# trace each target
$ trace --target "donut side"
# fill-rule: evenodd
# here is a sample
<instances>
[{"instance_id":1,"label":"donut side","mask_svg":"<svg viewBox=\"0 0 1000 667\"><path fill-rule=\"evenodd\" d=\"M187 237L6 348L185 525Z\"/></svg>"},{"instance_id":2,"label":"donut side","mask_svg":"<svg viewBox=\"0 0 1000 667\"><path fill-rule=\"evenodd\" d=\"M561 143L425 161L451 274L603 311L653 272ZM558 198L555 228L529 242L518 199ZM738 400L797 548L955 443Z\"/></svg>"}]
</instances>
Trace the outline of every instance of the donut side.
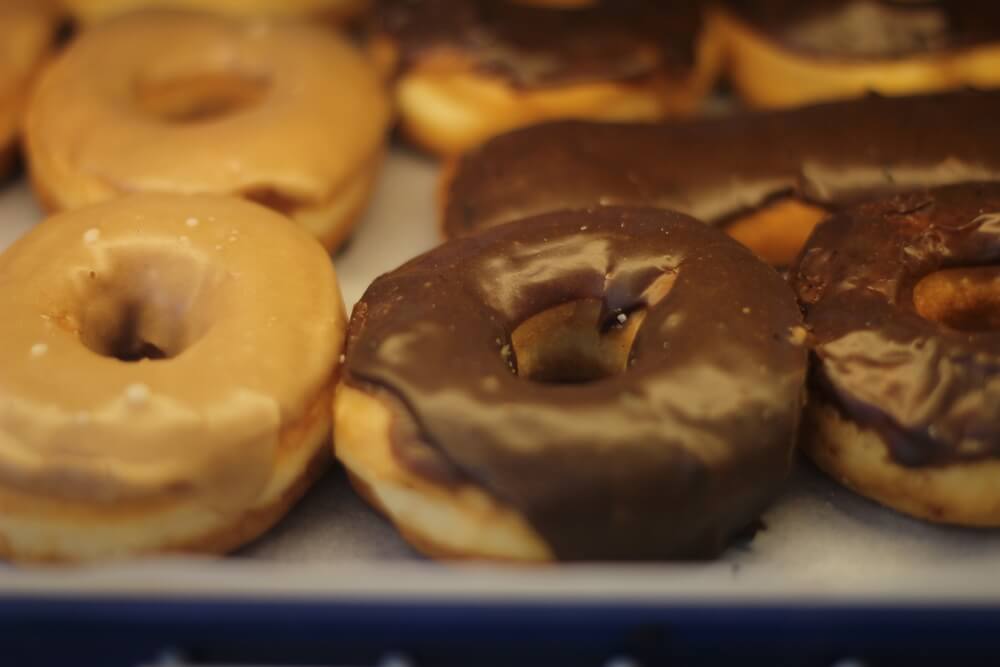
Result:
<instances>
[{"instance_id":1,"label":"donut side","mask_svg":"<svg viewBox=\"0 0 1000 667\"><path fill-rule=\"evenodd\" d=\"M338 388L334 405L335 423L334 449L337 458L347 469L351 483L360 495L394 524L407 542L426 556L447 559L491 559L515 562L540 562L554 559L549 549L526 520L512 508L471 483L458 485L442 484L420 475L398 459L392 443L393 421L408 418L390 403L380 399L377 393L363 390L343 383Z\"/></svg>"},{"instance_id":2,"label":"donut side","mask_svg":"<svg viewBox=\"0 0 1000 667\"><path fill-rule=\"evenodd\" d=\"M217 512L182 493L132 502L127 500L111 503L82 501L77 498L67 500L35 494L29 490L0 483L0 559L28 563L63 563L112 560L153 554L192 553L225 554L258 538L286 514L328 467L331 461L328 445L332 433L328 407L333 387L328 386L315 398L300 419L282 430L270 476L253 504L234 514Z\"/></svg>"},{"instance_id":3,"label":"donut side","mask_svg":"<svg viewBox=\"0 0 1000 667\"><path fill-rule=\"evenodd\" d=\"M944 466L915 468L902 466L893 459L890 447L883 433L845 417L836 404L813 392L808 403L801 447L814 463L831 477L852 490L887 507L911 516L933 522L974 527L1000 527L1000 495L996 491L1000 462L957 463Z\"/></svg>"}]
</instances>

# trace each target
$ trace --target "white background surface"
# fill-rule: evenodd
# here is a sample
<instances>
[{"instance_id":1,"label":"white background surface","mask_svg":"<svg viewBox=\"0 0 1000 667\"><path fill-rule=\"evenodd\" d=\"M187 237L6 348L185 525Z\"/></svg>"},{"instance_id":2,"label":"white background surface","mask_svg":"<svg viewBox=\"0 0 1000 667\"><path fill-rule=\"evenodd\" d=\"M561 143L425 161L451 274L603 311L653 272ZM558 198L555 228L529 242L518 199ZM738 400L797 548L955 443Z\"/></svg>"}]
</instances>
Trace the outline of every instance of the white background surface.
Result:
<instances>
[{"instance_id":1,"label":"white background surface","mask_svg":"<svg viewBox=\"0 0 1000 667\"><path fill-rule=\"evenodd\" d=\"M696 564L561 566L557 568L506 568L495 566L443 566L422 560L397 536L392 528L354 495L338 470L330 473L269 535L228 559L185 559L52 571L0 570L0 590L28 592L96 592L153 593L167 596L212 594L378 597L555 597L645 600L684 598L694 600L816 598L824 601L947 598L965 600L1000 600L1000 533L937 527L904 518L841 489L805 463L800 463L783 497L763 516L765 527L750 543L733 546L719 562ZM349 309L374 277L438 243L435 164L399 149L390 156L372 207L348 246L334 257ZM25 183L17 181L0 186L0 246L4 247L42 217Z\"/></svg>"}]
</instances>

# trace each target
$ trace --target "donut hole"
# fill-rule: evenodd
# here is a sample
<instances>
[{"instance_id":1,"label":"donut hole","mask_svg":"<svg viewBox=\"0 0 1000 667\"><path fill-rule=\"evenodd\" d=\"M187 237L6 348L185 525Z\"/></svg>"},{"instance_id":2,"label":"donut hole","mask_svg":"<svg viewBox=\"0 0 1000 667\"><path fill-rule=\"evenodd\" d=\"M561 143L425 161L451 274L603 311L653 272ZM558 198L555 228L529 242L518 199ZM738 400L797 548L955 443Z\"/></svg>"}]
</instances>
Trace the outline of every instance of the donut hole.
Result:
<instances>
[{"instance_id":1,"label":"donut hole","mask_svg":"<svg viewBox=\"0 0 1000 667\"><path fill-rule=\"evenodd\" d=\"M220 287L225 280L223 273L202 257L181 252L152 249L130 248L128 252L112 253L110 268L102 270L86 269L77 273L79 301L77 316L79 338L84 345L97 354L124 362L159 361L177 357L194 344L211 328L221 304Z\"/></svg>"},{"instance_id":2,"label":"donut hole","mask_svg":"<svg viewBox=\"0 0 1000 667\"><path fill-rule=\"evenodd\" d=\"M271 85L266 77L228 71L224 72L210 72L171 77L142 79L137 83L135 91L137 103L143 111L165 122L175 124L187 124L213 121L234 114L259 104Z\"/></svg>"},{"instance_id":3,"label":"donut hole","mask_svg":"<svg viewBox=\"0 0 1000 667\"><path fill-rule=\"evenodd\" d=\"M792 264L805 244L815 226L828 215L827 210L792 197L785 197L776 200L757 210L737 217L728 222L724 228L727 234L750 249L762 260L775 267L786 267Z\"/></svg>"},{"instance_id":4,"label":"donut hole","mask_svg":"<svg viewBox=\"0 0 1000 667\"><path fill-rule=\"evenodd\" d=\"M914 307L921 317L957 330L971 332L1000 330L1000 267L996 266L945 269L925 276L914 286L913 297Z\"/></svg>"},{"instance_id":5,"label":"donut hole","mask_svg":"<svg viewBox=\"0 0 1000 667\"><path fill-rule=\"evenodd\" d=\"M512 332L511 343L517 362L518 376L537 382L560 384L572 384L596 381L619 374L627 369L632 343L645 315L645 311L606 315L599 299L585 299L561 304L541 312L525 320Z\"/></svg>"}]
</instances>

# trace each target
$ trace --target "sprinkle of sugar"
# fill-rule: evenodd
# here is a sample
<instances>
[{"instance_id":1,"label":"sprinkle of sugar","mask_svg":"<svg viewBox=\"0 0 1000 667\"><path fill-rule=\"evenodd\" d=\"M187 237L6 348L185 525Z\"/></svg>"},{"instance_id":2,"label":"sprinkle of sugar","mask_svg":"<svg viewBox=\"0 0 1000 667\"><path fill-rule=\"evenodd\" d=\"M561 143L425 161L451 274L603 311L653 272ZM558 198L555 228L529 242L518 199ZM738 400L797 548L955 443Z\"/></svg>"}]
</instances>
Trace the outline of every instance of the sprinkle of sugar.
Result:
<instances>
[{"instance_id":1,"label":"sprinkle of sugar","mask_svg":"<svg viewBox=\"0 0 1000 667\"><path fill-rule=\"evenodd\" d=\"M83 234L83 239L86 244L91 244L95 243L99 240L100 236L100 230L96 228L90 228Z\"/></svg>"},{"instance_id":2,"label":"sprinkle of sugar","mask_svg":"<svg viewBox=\"0 0 1000 667\"><path fill-rule=\"evenodd\" d=\"M619 324L624 324L627 320L628 319L626 314L624 313L620 313L616 316L616 320L617 320Z\"/></svg>"},{"instance_id":3,"label":"sprinkle of sugar","mask_svg":"<svg viewBox=\"0 0 1000 667\"><path fill-rule=\"evenodd\" d=\"M38 358L44 356L48 351L48 345L44 343L36 343L30 348L30 353L33 358Z\"/></svg>"},{"instance_id":4,"label":"sprinkle of sugar","mask_svg":"<svg viewBox=\"0 0 1000 667\"><path fill-rule=\"evenodd\" d=\"M194 217L189 217L185 222L186 226L190 228L198 227L200 221Z\"/></svg>"},{"instance_id":5,"label":"sprinkle of sugar","mask_svg":"<svg viewBox=\"0 0 1000 667\"><path fill-rule=\"evenodd\" d=\"M742 313L745 314L749 314L752 312L750 307L743 307L742 309Z\"/></svg>"},{"instance_id":6,"label":"sprinkle of sugar","mask_svg":"<svg viewBox=\"0 0 1000 667\"><path fill-rule=\"evenodd\" d=\"M140 406L145 404L150 398L150 390L147 385L140 383L134 383L125 388L125 396L128 403L133 406Z\"/></svg>"},{"instance_id":7,"label":"sprinkle of sugar","mask_svg":"<svg viewBox=\"0 0 1000 667\"><path fill-rule=\"evenodd\" d=\"M580 231L585 231L589 228L585 225L580 227Z\"/></svg>"},{"instance_id":8,"label":"sprinkle of sugar","mask_svg":"<svg viewBox=\"0 0 1000 667\"><path fill-rule=\"evenodd\" d=\"M789 331L789 341L794 344L801 346L806 342L808 333L805 328L801 326L793 326Z\"/></svg>"}]
</instances>

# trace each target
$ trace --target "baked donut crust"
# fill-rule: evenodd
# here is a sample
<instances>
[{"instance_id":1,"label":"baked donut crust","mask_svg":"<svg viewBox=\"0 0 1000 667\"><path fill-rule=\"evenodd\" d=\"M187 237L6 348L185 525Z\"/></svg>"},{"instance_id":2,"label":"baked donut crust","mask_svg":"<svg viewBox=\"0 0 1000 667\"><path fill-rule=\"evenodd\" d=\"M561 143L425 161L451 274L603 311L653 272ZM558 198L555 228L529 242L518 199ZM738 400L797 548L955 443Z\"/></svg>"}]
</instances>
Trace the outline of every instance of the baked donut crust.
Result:
<instances>
[{"instance_id":1,"label":"baked donut crust","mask_svg":"<svg viewBox=\"0 0 1000 667\"><path fill-rule=\"evenodd\" d=\"M884 436L844 417L838 408L820 396L810 398L805 421L807 437L802 439L803 450L823 471L846 487L887 507L927 521L973 527L995 527L1000 525L1000 495L996 490L1000 461L957 463L939 467L914 469L902 467L893 460Z\"/></svg>"},{"instance_id":2,"label":"baked donut crust","mask_svg":"<svg viewBox=\"0 0 1000 667\"><path fill-rule=\"evenodd\" d=\"M1 0L0 5L0 179L9 173L16 159L16 145L21 123L21 116L31 82L52 46L57 24L57 15L46 2L27 0Z\"/></svg>"},{"instance_id":3,"label":"baked donut crust","mask_svg":"<svg viewBox=\"0 0 1000 667\"><path fill-rule=\"evenodd\" d=\"M728 78L742 99L752 106L766 108L792 107L814 102L861 96L874 92L885 95L898 96L969 87L992 88L1000 85L1000 32L992 43L982 43L956 48L946 48L895 56L853 58L845 55L813 53L787 45L755 26L723 3L717 3L710 12L709 20L725 45Z\"/></svg>"},{"instance_id":4,"label":"baked donut crust","mask_svg":"<svg viewBox=\"0 0 1000 667\"><path fill-rule=\"evenodd\" d=\"M361 496L391 521L410 544L427 556L446 559L493 559L515 562L541 562L553 560L550 549L516 511L472 484L450 485L437 484L408 469L398 461L392 447L392 421L405 416L393 414L384 402L364 391L342 384L337 391L334 406L335 454L348 471L351 483Z\"/></svg>"},{"instance_id":5,"label":"baked donut crust","mask_svg":"<svg viewBox=\"0 0 1000 667\"><path fill-rule=\"evenodd\" d=\"M178 9L200 11L242 17L309 18L327 20L338 23L358 17L368 10L372 4L371 0L60 0L65 9L80 23L90 25L105 21L117 16L139 10L162 9Z\"/></svg>"},{"instance_id":6,"label":"baked donut crust","mask_svg":"<svg viewBox=\"0 0 1000 667\"><path fill-rule=\"evenodd\" d=\"M673 115L689 115L697 111L713 86L722 65L722 44L707 24L700 27L693 48L693 65L684 74L658 67L636 76L593 75L530 83L516 81L507 74L483 66L482 55L476 49L432 41L413 58L406 54L399 38L387 32L375 33L368 48L386 78L393 79L394 95L402 132L411 142L439 156L455 156L504 131L554 119L570 118L609 121L650 121ZM591 2L547 7L541 11L579 11L600 3ZM528 49L520 56L528 63L533 57ZM516 54L519 46L497 46L498 50L510 49ZM546 3L522 3L540 6Z\"/></svg>"},{"instance_id":7,"label":"baked donut crust","mask_svg":"<svg viewBox=\"0 0 1000 667\"><path fill-rule=\"evenodd\" d=\"M145 554L190 551L220 553L234 549L264 532L302 495L329 462L330 406L345 328L344 309L328 256L312 238L292 223L260 206L223 196L134 195L56 216L36 227L0 257L0 303L8 315L0 325L5 347L0 393L5 408L0 417L0 556L15 561L77 561L115 559Z\"/></svg>"},{"instance_id":8,"label":"baked donut crust","mask_svg":"<svg viewBox=\"0 0 1000 667\"><path fill-rule=\"evenodd\" d=\"M32 181L43 204L51 211L72 209L132 192L208 193L241 196L269 206L302 224L331 250L349 234L368 200L381 163L389 114L387 99L373 67L344 39L322 29L292 23L256 24L181 12L150 12L118 18L84 33L45 72L31 100L26 120L26 142ZM350 91L352 104L344 104L344 91ZM99 87L89 77L102 72Z\"/></svg>"}]
</instances>

